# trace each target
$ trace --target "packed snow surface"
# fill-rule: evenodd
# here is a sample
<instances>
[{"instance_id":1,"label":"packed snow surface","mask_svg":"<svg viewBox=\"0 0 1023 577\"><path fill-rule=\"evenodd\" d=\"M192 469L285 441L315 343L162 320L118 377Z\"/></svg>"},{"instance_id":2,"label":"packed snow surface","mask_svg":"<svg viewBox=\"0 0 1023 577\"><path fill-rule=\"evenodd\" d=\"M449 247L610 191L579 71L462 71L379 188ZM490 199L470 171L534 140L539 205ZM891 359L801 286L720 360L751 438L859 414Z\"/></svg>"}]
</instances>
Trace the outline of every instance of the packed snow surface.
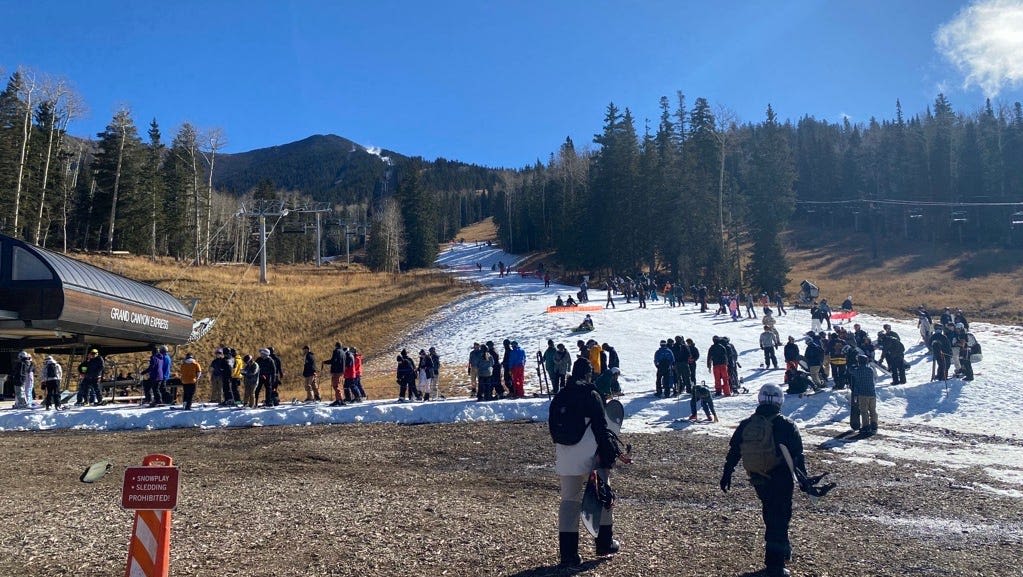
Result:
<instances>
[{"instance_id":1,"label":"packed snow surface","mask_svg":"<svg viewBox=\"0 0 1023 577\"><path fill-rule=\"evenodd\" d=\"M484 288L442 309L435 318L409 332L402 345L412 352L434 345L442 358L442 379L464 379L465 363L473 342L517 340L531 358L551 340L565 344L573 352L578 335L570 333L587 312L594 318L595 330L581 337L613 345L621 358L623 398L627 416L623 433L655 433L674 430L728 437L736 423L755 409L757 388L766 383L782 383L783 371L761 371L760 320L714 315L714 305L704 314L691 302L672 309L663 301L649 302L645 310L615 294L615 309L561 313L545 312L557 297L576 293L577 287L554 284L547 289L538 277L520 275L517 266L521 259L491 246L456 244L439 255L437 265ZM845 324L859 323L872 337L888 322L906 345L907 385L892 386L886 375L878 376L877 403L881 432L872 438L852 442L834 437L848 430L849 392L825 390L806 397L787 396L782 410L800 426L808 450L818 459L845 459L895 465L900 460L917 461L916 470L940 483L943 470L977 466L978 478L972 489L1017 497L1023 496L1023 390L1018 375L1023 374L1023 355L1018 354L1023 328L971 322L970 329L984 348L984 362L975 365L976 379L970 383L957 379L931 382L931 360L920 338L915 318L886 318L863 313ZM399 403L390 398L335 408L320 404L284 404L273 409L237 409L203 406L187 411L131 406L109 406L53 411L25 409L0 411L0 431L69 429L104 430L241 427L346 423L444 423L466 421L546 420L548 400L544 397L482 402L462 397L419 403ZM655 370L653 356L660 340L678 335L693 339L701 351L697 379L713 382L704 360L713 335L728 336L739 352L743 385L750 393L714 399L720 424L690 424L688 395L665 400L654 396ZM787 315L775 316L783 343L790 334L798 339L811 327L808 310L790 308ZM534 365L527 373L527 392L540 390ZM606 291L590 289L590 304L604 306ZM957 306L963 303L941 303L941 295L926 295L931 307ZM513 271L504 278L490 268L501 261Z\"/></svg>"}]
</instances>

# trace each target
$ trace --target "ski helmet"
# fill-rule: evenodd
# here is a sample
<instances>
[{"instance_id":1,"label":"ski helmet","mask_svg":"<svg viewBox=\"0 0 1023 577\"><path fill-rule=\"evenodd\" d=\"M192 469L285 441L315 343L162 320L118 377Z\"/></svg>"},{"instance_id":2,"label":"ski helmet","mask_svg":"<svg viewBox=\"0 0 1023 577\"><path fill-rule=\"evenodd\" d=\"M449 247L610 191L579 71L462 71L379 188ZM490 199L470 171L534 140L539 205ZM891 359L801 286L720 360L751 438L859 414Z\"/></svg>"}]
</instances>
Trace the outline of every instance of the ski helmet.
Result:
<instances>
[{"instance_id":1,"label":"ski helmet","mask_svg":"<svg viewBox=\"0 0 1023 577\"><path fill-rule=\"evenodd\" d=\"M781 388L775 384L767 384L762 386L758 394L758 404L774 404L781 408L784 401L784 393Z\"/></svg>"}]
</instances>

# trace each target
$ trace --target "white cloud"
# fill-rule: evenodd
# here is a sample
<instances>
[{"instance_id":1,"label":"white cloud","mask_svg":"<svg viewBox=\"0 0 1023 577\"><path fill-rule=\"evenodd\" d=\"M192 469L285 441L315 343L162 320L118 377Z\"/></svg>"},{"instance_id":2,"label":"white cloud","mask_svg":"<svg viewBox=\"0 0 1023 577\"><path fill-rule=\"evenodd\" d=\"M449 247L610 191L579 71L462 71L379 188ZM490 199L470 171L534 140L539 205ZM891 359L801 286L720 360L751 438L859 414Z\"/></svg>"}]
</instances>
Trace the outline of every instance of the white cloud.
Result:
<instances>
[{"instance_id":1,"label":"white cloud","mask_svg":"<svg viewBox=\"0 0 1023 577\"><path fill-rule=\"evenodd\" d=\"M975 2L962 10L950 21L938 28L933 37L938 51L956 66L964 74L963 87L977 86L989 97L997 96L1001 90L1023 85L1023 0L984 0Z\"/></svg>"}]
</instances>

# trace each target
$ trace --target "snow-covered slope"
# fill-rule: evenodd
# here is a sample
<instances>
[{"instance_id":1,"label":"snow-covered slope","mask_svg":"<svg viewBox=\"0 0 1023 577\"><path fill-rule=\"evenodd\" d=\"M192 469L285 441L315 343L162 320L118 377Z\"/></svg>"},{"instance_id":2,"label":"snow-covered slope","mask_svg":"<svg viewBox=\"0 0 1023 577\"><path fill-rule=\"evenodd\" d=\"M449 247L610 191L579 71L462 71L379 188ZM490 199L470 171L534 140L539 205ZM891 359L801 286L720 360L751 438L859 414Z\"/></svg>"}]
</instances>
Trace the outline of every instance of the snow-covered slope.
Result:
<instances>
[{"instance_id":1,"label":"snow-covered slope","mask_svg":"<svg viewBox=\"0 0 1023 577\"><path fill-rule=\"evenodd\" d=\"M881 434L867 440L849 443L832 438L848 429L848 391L825 391L805 398L788 397L782 410L800 425L807 445L828 448L843 458L882 461L896 457L932 464L936 476L943 467L983 466L990 479L1019 488L1009 493L1023 497L1023 388L1018 377L1023 371L1023 355L1018 355L1018 344L1023 338L1022 328L974 323L970 327L983 346L985 361L977 365L975 381L930 382L930 362L912 319L893 319L861 314L854 319L872 335L889 322L907 346L908 384L890 387L888 376L880 376L877 402ZM782 371L755 371L763 359L757 343L761 331L758 319L740 320L701 312L692 303L673 309L662 301L650 302L645 310L616 297L617 308L590 311L597 328L584 336L614 345L621 358L627 433L651 433L680 429L699 434L730 436L733 425L752 411L756 403L755 393L715 399L720 425L693 424L683 420L689 413L688 398L660 399L653 396L655 373L653 355L661 339L681 335L694 340L702 352L697 379L713 381L704 360L713 335L728 336L739 351L745 385L752 393L767 382L781 383ZM503 278L490 268L500 260L514 269L520 259L492 247L467 244L454 246L440 255L437 264L458 276L484 284L489 289L469 296L445 308L434 320L412 330L404 341L410 350L435 345L444 360L445 378L463 379L464 364L473 341L515 339L530 355L544 348L548 337L573 348L577 337L569 332L581 321L584 312L546 313L558 295L574 294L577 288L557 285L545 289L541 280L514 273ZM342 408L288 404L272 410L236 410L208 407L188 412L158 409L105 407L53 412L35 410L4 410L0 416L0 431L66 428L104 430L377 422L424 423L526 419L546 420L546 397L481 403L462 398L410 404L379 400ZM776 324L783 341L789 334L798 338L810 328L809 311L790 309ZM605 292L591 289L591 304L604 304ZM537 390L535 371L527 371L527 389ZM979 483L983 489L1005 491ZM940 303L940 294L927 300Z\"/></svg>"}]
</instances>

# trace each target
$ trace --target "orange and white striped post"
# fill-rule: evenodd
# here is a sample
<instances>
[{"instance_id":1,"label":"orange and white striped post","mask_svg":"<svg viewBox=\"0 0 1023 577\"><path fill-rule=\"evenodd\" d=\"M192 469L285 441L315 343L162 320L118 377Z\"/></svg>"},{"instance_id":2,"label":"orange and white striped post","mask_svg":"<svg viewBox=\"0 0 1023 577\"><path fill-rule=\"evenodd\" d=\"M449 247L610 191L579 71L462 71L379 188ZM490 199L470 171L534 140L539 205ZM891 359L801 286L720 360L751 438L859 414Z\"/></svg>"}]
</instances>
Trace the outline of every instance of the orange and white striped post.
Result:
<instances>
[{"instance_id":1,"label":"orange and white striped post","mask_svg":"<svg viewBox=\"0 0 1023 577\"><path fill-rule=\"evenodd\" d=\"M154 454L144 457L142 467L130 467L126 469L122 494L122 507L135 510L134 520L124 577L169 577L170 541L172 511L176 505L178 490L178 469L172 465L172 458L166 455Z\"/></svg>"}]
</instances>

